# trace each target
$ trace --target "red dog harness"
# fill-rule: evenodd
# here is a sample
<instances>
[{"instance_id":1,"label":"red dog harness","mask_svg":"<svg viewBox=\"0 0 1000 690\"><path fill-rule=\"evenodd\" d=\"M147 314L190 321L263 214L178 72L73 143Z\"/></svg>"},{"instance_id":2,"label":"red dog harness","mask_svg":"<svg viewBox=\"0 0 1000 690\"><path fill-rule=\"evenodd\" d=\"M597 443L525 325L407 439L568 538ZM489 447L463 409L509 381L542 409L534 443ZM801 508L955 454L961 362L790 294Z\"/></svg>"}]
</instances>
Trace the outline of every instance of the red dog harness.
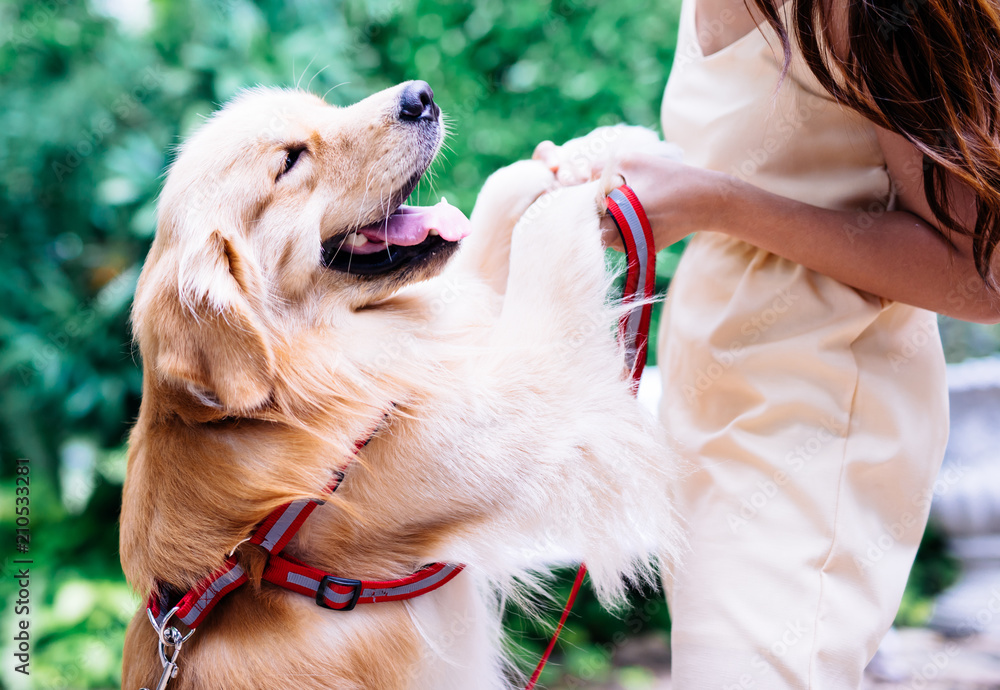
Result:
<instances>
[{"instance_id":1,"label":"red dog harness","mask_svg":"<svg viewBox=\"0 0 1000 690\"><path fill-rule=\"evenodd\" d=\"M338 577L309 566L282 552L310 515L326 499L304 499L288 503L273 511L246 541L268 551L268 562L262 576L263 580L314 599L319 607L348 612L360 604L412 599L442 587L462 571L463 565L440 563L431 564L404 578L384 581L372 581ZM619 328L624 342L634 390L637 391L646 356L655 272L655 251L648 219L631 189L624 185L608 195L608 209L615 221L624 242L628 263L623 302L643 300L620 321ZM235 557L235 548L221 568L202 580L176 600L166 587L159 587L149 597L145 608L159 639L158 649L163 669L155 690L164 690L177 672L176 660L182 646L221 599L248 581L248 576ZM526 689L531 690L547 661L569 614L587 569L581 565L557 628ZM346 475L339 470L325 491L327 498L337 490ZM169 622L174 618L184 624L189 631L184 635ZM355 455L369 442L369 438L356 444Z\"/></svg>"},{"instance_id":2,"label":"red dog harness","mask_svg":"<svg viewBox=\"0 0 1000 690\"><path fill-rule=\"evenodd\" d=\"M273 511L246 542L263 547L270 555L261 579L310 597L322 608L347 611L360 604L409 599L437 589L458 574L464 566L438 563L426 566L408 577L384 581L369 581L337 577L313 568L290 556L279 555L312 512L326 501L320 499L307 499L288 503ZM155 628L161 629L171 617L175 617L193 631L224 596L248 581L248 577L234 555L230 555L221 568L201 581L171 607L167 595L162 592L150 597L146 608ZM340 471L326 490L327 496L335 492L343 479L344 473ZM355 453L366 444L359 443Z\"/></svg>"},{"instance_id":3,"label":"red dog harness","mask_svg":"<svg viewBox=\"0 0 1000 690\"><path fill-rule=\"evenodd\" d=\"M245 542L263 547L269 554L268 563L262 575L263 580L314 599L319 607L348 612L360 604L411 599L439 588L452 579L463 569L463 565L436 563L424 567L407 577L385 581L344 578L325 573L281 552L316 508L325 503L325 499L305 499L287 503L273 511ZM147 602L147 614L159 638L159 650L163 671L155 690L164 690L169 680L177 674L176 660L181 646L194 632L214 607L228 594L248 581L248 576L232 552L221 568L199 582L173 603L164 588L153 592ZM325 491L328 497L338 489L346 474L339 470ZM190 629L185 635L169 624L174 617ZM356 443L355 454L368 443L369 439ZM166 647L174 647L168 660Z\"/></svg>"}]
</instances>

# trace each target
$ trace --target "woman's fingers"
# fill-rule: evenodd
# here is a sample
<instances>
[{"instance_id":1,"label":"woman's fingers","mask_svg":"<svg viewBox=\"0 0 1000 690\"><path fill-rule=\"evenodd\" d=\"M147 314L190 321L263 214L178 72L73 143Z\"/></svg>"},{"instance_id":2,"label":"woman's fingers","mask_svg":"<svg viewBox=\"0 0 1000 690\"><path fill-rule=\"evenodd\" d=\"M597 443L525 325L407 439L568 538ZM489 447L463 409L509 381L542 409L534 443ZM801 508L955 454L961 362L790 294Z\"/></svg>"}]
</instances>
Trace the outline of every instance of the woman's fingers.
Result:
<instances>
[{"instance_id":1,"label":"woman's fingers","mask_svg":"<svg viewBox=\"0 0 1000 690\"><path fill-rule=\"evenodd\" d=\"M554 173L558 171L559 167L559 147L549 140L546 140L539 143L533 152L532 159L541 161L544 164Z\"/></svg>"},{"instance_id":2,"label":"woman's fingers","mask_svg":"<svg viewBox=\"0 0 1000 690\"><path fill-rule=\"evenodd\" d=\"M541 162L556 174L558 183L563 186L570 186L587 182L599 177L600 169L595 170L594 162L578 152L574 153L573 147L567 146L557 146L552 141L546 140L539 143L534 150L532 158Z\"/></svg>"},{"instance_id":3,"label":"woman's fingers","mask_svg":"<svg viewBox=\"0 0 1000 690\"><path fill-rule=\"evenodd\" d=\"M576 157L561 161L557 171L557 179L560 184L564 186L570 186L584 183L592 180L591 171L592 163L584 157Z\"/></svg>"},{"instance_id":4,"label":"woman's fingers","mask_svg":"<svg viewBox=\"0 0 1000 690\"><path fill-rule=\"evenodd\" d=\"M589 135L573 139L560 146L549 140L542 141L535 148L532 158L545 164L556 176L559 186L572 186L600 179L608 162L609 153L607 140L608 136L603 137L596 136L603 130L599 129Z\"/></svg>"},{"instance_id":5,"label":"woman's fingers","mask_svg":"<svg viewBox=\"0 0 1000 690\"><path fill-rule=\"evenodd\" d=\"M602 236L602 242L604 246L624 253L625 249L619 232L616 224L610 212L606 212L601 218L600 225Z\"/></svg>"}]
</instances>

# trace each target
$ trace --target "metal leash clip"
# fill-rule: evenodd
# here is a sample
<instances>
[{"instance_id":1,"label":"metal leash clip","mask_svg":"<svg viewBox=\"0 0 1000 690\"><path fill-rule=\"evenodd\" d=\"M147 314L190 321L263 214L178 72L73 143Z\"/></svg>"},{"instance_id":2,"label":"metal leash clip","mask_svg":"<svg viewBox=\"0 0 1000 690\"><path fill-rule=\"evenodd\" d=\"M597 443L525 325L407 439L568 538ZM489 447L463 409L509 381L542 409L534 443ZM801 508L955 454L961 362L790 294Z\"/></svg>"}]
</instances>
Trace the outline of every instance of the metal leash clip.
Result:
<instances>
[{"instance_id":1,"label":"metal leash clip","mask_svg":"<svg viewBox=\"0 0 1000 690\"><path fill-rule=\"evenodd\" d=\"M169 680L176 677L178 671L177 658L184 642L188 640L194 632L193 628L185 636L175 627L166 625L179 608L175 606L163 619L163 624L157 624L151 612L147 608L147 614L151 623L158 634L158 650L163 670L154 690L166 690ZM168 660L166 650L168 646L174 648ZM146 687L140 690L148 690Z\"/></svg>"}]
</instances>

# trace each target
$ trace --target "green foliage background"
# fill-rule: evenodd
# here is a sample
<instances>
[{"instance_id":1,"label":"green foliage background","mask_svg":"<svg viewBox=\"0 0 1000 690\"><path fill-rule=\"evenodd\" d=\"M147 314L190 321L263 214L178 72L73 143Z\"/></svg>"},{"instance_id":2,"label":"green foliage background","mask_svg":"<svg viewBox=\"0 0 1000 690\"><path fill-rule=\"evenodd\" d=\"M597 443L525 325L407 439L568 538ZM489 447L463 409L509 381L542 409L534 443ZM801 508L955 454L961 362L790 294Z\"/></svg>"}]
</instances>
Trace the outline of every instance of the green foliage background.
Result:
<instances>
[{"instance_id":1,"label":"green foliage background","mask_svg":"<svg viewBox=\"0 0 1000 690\"><path fill-rule=\"evenodd\" d=\"M0 436L3 548L0 686L47 688L117 688L124 627L138 603L122 580L117 553L117 515L125 464L123 442L138 408L142 381L126 323L132 291L154 230L155 199L174 146L220 104L248 85L300 85L344 105L406 78L428 80L451 123L450 151L435 166L434 184L422 183L417 200L432 201L442 194L468 213L487 174L529 153L543 139L562 141L599 125L626 122L656 127L660 99L673 55L679 0L650 5L638 0L599 0L367 1L130 0L48 1L0 0ZM565 667L579 676L606 677L611 652L626 635L669 628L669 618L656 593L636 593L637 613L611 618L585 594L562 647ZM13 470L16 458L29 458L31 470L31 626L33 649L30 686L11 673L9 632L13 623ZM902 615L919 622L927 595L952 577L933 543ZM958 357L995 351L997 331L954 324L945 329L950 351ZM530 666L545 631L514 615L510 621ZM661 253L657 276L665 289L681 248Z\"/></svg>"}]
</instances>

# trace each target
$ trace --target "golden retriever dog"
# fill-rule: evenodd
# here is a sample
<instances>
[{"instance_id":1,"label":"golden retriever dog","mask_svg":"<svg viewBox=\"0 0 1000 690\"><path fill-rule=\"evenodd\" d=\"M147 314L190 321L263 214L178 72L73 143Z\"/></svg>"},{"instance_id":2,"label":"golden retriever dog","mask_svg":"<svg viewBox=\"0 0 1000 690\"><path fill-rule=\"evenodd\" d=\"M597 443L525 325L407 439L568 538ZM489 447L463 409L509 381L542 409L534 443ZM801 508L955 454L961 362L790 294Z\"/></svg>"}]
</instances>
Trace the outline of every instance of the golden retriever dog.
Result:
<instances>
[{"instance_id":1,"label":"golden retriever dog","mask_svg":"<svg viewBox=\"0 0 1000 690\"><path fill-rule=\"evenodd\" d=\"M427 83L408 82L341 109L300 90L252 89L235 98L186 141L171 168L159 202L158 229L136 292L132 324L143 362L144 386L140 415L132 433L121 520L121 559L129 583L144 596L160 586L182 593L217 569L234 550L251 581L225 597L183 646L170 689L500 690L518 682L504 658L500 619L504 599L549 566L583 560L604 603L620 601L624 578L649 579L652 557L670 553L678 534L668 497L672 462L655 421L633 398L614 327L622 306L611 303L599 227L606 182L557 189L550 169L535 161L518 162L488 179L469 220L446 202L423 208L402 205L443 144L446 129ZM290 501L322 497L333 473L348 465L341 487L307 521L284 552L339 577L388 579L404 576L433 561L465 564L465 570L442 588L410 601L371 603L348 612L321 609L310 598L260 581L267 554L244 540L272 510ZM162 669L154 630L141 609L128 628L122 683L127 690L156 687ZM372 436L355 457L355 443Z\"/></svg>"}]
</instances>

